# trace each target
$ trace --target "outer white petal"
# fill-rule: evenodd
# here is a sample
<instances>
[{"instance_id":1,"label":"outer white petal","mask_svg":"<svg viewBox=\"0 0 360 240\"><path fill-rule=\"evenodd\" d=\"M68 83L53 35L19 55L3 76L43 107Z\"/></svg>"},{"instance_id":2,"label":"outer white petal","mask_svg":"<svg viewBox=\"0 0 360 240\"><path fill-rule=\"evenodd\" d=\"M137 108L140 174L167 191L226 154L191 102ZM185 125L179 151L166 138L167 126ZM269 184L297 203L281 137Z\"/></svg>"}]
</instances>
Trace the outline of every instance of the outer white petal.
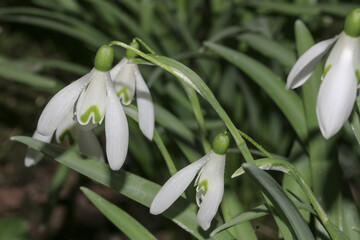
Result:
<instances>
[{"instance_id":1,"label":"outer white petal","mask_svg":"<svg viewBox=\"0 0 360 240\"><path fill-rule=\"evenodd\" d=\"M125 105L129 105L133 99L135 94L135 74L134 72L136 65L125 58L121 61L122 65L122 66L120 70L117 75L111 77L114 83L114 87L115 91L123 104Z\"/></svg>"},{"instance_id":2,"label":"outer white petal","mask_svg":"<svg viewBox=\"0 0 360 240\"><path fill-rule=\"evenodd\" d=\"M38 133L49 136L52 135L63 119L66 115L73 107L75 102L78 98L83 88L87 85L90 80L90 73L89 73L64 88L55 95L49 102L43 111L40 117L38 122L37 129Z\"/></svg>"},{"instance_id":3,"label":"outer white petal","mask_svg":"<svg viewBox=\"0 0 360 240\"><path fill-rule=\"evenodd\" d=\"M293 89L298 87L305 83L312 74L315 69L322 58L333 44L338 38L338 36L334 36L336 37L326 40L322 41L316 44L306 51L297 61L291 70L288 76L287 81L286 88L288 89L292 88Z\"/></svg>"},{"instance_id":4,"label":"outer white petal","mask_svg":"<svg viewBox=\"0 0 360 240\"><path fill-rule=\"evenodd\" d=\"M102 162L104 162L104 154L101 146L97 138L93 132L91 131L83 131L79 130L78 132L77 141L79 145L80 151L82 153L87 156L98 160Z\"/></svg>"},{"instance_id":5,"label":"outer white petal","mask_svg":"<svg viewBox=\"0 0 360 240\"><path fill-rule=\"evenodd\" d=\"M332 49L327 59L325 66L325 68L330 65L332 65L332 66L338 62L344 50L347 49L352 52L355 52L355 47L356 49L357 45L359 42L358 38L354 38L347 35L343 32L339 35L339 38Z\"/></svg>"},{"instance_id":6,"label":"outer white petal","mask_svg":"<svg viewBox=\"0 0 360 240\"><path fill-rule=\"evenodd\" d=\"M107 82L107 101L106 112L105 125L106 141L106 145L107 155L110 167L113 170L119 170L123 164L125 160L127 154L128 148L129 134L127 120L124 112L120 102L118 99L113 87L111 80L109 79Z\"/></svg>"},{"instance_id":7,"label":"outer white petal","mask_svg":"<svg viewBox=\"0 0 360 240\"><path fill-rule=\"evenodd\" d=\"M32 166L36 164L43 158L44 154L36 150L29 147L25 158L25 166L28 167ZM51 141L52 135L48 136L44 136L36 131L35 132L32 137L35 139L48 143Z\"/></svg>"},{"instance_id":8,"label":"outer white petal","mask_svg":"<svg viewBox=\"0 0 360 240\"><path fill-rule=\"evenodd\" d=\"M121 70L124 65L128 63L128 61L125 56L121 61L110 70L110 75L112 80L114 80L118 74Z\"/></svg>"},{"instance_id":9,"label":"outer white petal","mask_svg":"<svg viewBox=\"0 0 360 240\"><path fill-rule=\"evenodd\" d=\"M150 209L150 213L155 215L160 214L170 207L179 197L185 190L194 178L196 174L199 170L208 160L211 153L211 151L200 159L179 171L168 180L160 190L157 194L152 202Z\"/></svg>"},{"instance_id":10,"label":"outer white petal","mask_svg":"<svg viewBox=\"0 0 360 240\"><path fill-rule=\"evenodd\" d=\"M75 129L77 128L76 125L77 125L75 121L73 119L73 111L69 111L68 113L60 124L55 133L56 140L59 144L60 143L65 139L62 138L66 137L67 140L70 145L73 144L74 141L77 134Z\"/></svg>"},{"instance_id":11,"label":"outer white petal","mask_svg":"<svg viewBox=\"0 0 360 240\"><path fill-rule=\"evenodd\" d=\"M343 51L337 63L332 66L326 75L320 87L319 94L318 94L316 110L319 123L322 134L327 139L329 138L338 132L348 118L352 110L356 98L357 86L357 80L354 72L353 63L353 53L348 49Z\"/></svg>"},{"instance_id":12,"label":"outer white petal","mask_svg":"<svg viewBox=\"0 0 360 240\"><path fill-rule=\"evenodd\" d=\"M77 120L80 125L87 125L92 123L93 127L96 123L100 123L104 120L106 105L106 80L111 78L109 72L103 72L93 69L91 72L91 79L87 88L82 91L78 100L76 104L76 114ZM92 108L96 109L96 114L95 111L91 111Z\"/></svg>"},{"instance_id":13,"label":"outer white petal","mask_svg":"<svg viewBox=\"0 0 360 240\"><path fill-rule=\"evenodd\" d=\"M139 125L141 130L146 137L150 140L152 140L153 136L155 122L154 115L154 108L152 98L150 94L150 92L139 70L137 65L135 65L134 74L135 72L136 85L136 89L137 103L139 115Z\"/></svg>"},{"instance_id":14,"label":"outer white petal","mask_svg":"<svg viewBox=\"0 0 360 240\"><path fill-rule=\"evenodd\" d=\"M203 171L199 181L200 183L202 179L208 179L208 189L201 203L200 208L198 212L197 219L200 226L205 230L209 229L211 222L217 211L223 197L224 189L224 177L225 159L225 155L219 155L213 152L213 154L203 168Z\"/></svg>"}]
</instances>

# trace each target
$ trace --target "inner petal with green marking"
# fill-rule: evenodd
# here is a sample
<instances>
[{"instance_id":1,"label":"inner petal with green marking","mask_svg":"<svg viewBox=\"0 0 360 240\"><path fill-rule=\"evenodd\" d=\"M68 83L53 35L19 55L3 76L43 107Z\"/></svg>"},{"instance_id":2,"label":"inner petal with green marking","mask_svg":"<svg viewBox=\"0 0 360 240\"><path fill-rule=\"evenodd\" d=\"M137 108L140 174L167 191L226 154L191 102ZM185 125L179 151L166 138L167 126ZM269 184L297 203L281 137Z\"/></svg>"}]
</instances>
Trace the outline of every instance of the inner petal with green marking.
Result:
<instances>
[{"instance_id":1,"label":"inner petal with green marking","mask_svg":"<svg viewBox=\"0 0 360 240\"><path fill-rule=\"evenodd\" d=\"M98 107L95 105L93 105L89 107L86 112L81 115L80 120L81 122L85 124L89 122L91 115L93 118L94 124L100 122L102 118Z\"/></svg>"},{"instance_id":2,"label":"inner petal with green marking","mask_svg":"<svg viewBox=\"0 0 360 240\"><path fill-rule=\"evenodd\" d=\"M124 87L120 89L117 93L117 95L119 98L123 103L124 104L129 104L131 102L131 98L130 100L129 95L127 89Z\"/></svg>"},{"instance_id":3,"label":"inner petal with green marking","mask_svg":"<svg viewBox=\"0 0 360 240\"><path fill-rule=\"evenodd\" d=\"M70 129L65 129L67 130L63 131L59 137L60 142L62 142L65 140L66 136L68 140L70 145L76 144L75 143L75 138L74 138Z\"/></svg>"},{"instance_id":4,"label":"inner petal with green marking","mask_svg":"<svg viewBox=\"0 0 360 240\"><path fill-rule=\"evenodd\" d=\"M360 83L360 71L358 68L357 70L356 68L355 73L357 80L357 85L359 85Z\"/></svg>"},{"instance_id":5,"label":"inner petal with green marking","mask_svg":"<svg viewBox=\"0 0 360 240\"><path fill-rule=\"evenodd\" d=\"M203 189L204 192L203 192L202 196L206 196L205 195L208 190L208 182L205 178L205 180L201 181L198 186L197 189L198 192L200 189Z\"/></svg>"}]
</instances>

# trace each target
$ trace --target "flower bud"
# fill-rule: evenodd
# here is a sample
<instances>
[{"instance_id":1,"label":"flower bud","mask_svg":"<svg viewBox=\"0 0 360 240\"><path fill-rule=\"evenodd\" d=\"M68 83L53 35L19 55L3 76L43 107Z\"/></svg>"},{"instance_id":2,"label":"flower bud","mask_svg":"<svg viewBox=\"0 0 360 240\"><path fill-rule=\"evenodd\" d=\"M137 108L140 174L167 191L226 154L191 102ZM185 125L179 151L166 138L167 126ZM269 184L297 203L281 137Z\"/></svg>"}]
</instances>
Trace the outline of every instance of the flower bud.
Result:
<instances>
[{"instance_id":1,"label":"flower bud","mask_svg":"<svg viewBox=\"0 0 360 240\"><path fill-rule=\"evenodd\" d=\"M134 58L138 55L135 52L129 49L126 52L126 58L129 59ZM133 40L130 44L130 46L136 49L139 49L139 45L137 41L135 40Z\"/></svg>"},{"instance_id":2,"label":"flower bud","mask_svg":"<svg viewBox=\"0 0 360 240\"><path fill-rule=\"evenodd\" d=\"M107 45L102 45L97 52L94 62L95 69L102 72L106 72L110 70L111 69L114 57L114 55L113 48Z\"/></svg>"},{"instance_id":3,"label":"flower bud","mask_svg":"<svg viewBox=\"0 0 360 240\"><path fill-rule=\"evenodd\" d=\"M225 154L229 146L229 137L227 135L226 130L224 133L218 134L215 138L213 142L213 150L216 154L223 155Z\"/></svg>"},{"instance_id":4,"label":"flower bud","mask_svg":"<svg viewBox=\"0 0 360 240\"><path fill-rule=\"evenodd\" d=\"M358 9L355 9L348 14L345 21L345 32L348 36L355 37L359 37L360 35L360 8L356 8Z\"/></svg>"}]
</instances>

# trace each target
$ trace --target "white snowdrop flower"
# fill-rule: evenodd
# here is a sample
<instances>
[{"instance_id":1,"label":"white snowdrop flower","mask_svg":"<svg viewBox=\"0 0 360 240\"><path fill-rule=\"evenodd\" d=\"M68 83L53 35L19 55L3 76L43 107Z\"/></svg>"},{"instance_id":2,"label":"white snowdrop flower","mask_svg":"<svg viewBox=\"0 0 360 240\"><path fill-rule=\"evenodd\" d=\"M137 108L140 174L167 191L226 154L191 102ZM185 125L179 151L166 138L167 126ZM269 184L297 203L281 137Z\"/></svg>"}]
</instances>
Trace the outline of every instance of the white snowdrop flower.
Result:
<instances>
[{"instance_id":1,"label":"white snowdrop flower","mask_svg":"<svg viewBox=\"0 0 360 240\"><path fill-rule=\"evenodd\" d=\"M95 65L91 72L82 77L61 90L51 99L43 111L39 119L35 137L39 139L44 138L51 138L56 129L60 127L69 112L73 112L76 120L80 127L84 130L90 130L105 119L106 149L109 164L112 170L119 170L123 164L127 154L129 133L128 132L128 126L125 114L115 92L113 84L111 80L109 71L112 65L113 59L113 50L110 46L104 45L98 51L95 60Z\"/></svg>"},{"instance_id":2,"label":"white snowdrop flower","mask_svg":"<svg viewBox=\"0 0 360 240\"><path fill-rule=\"evenodd\" d=\"M325 65L323 76L317 99L317 104L316 109L319 125L323 136L328 139L337 133L350 116L356 99L358 82L360 77L360 9L355 9L346 18L344 31L339 36L320 42L316 44L308 50L300 57L291 70L288 76L286 87L287 89L291 88L293 89L298 87L305 83L312 74L316 67L324 55L331 49Z\"/></svg>"},{"instance_id":3,"label":"white snowdrop flower","mask_svg":"<svg viewBox=\"0 0 360 240\"><path fill-rule=\"evenodd\" d=\"M88 157L96 159L104 163L104 154L100 144L95 134L91 131L84 131L80 129L78 124L73 119L73 112L69 110L69 112L60 124L55 133L57 143L65 142L69 145L73 145L78 142L80 152ZM31 148L29 148L27 154L25 158L25 166L29 167L34 165L42 159L43 155L42 153ZM48 136L44 136L35 131L33 138L49 143L51 141L52 135Z\"/></svg>"},{"instance_id":4,"label":"white snowdrop flower","mask_svg":"<svg viewBox=\"0 0 360 240\"><path fill-rule=\"evenodd\" d=\"M199 208L197 216L197 220L200 226L205 230L209 229L212 220L216 214L224 193L224 173L226 153L229 142L229 137L225 134L220 134L214 139L213 149L203 157L179 171L168 180L156 195L150 207L150 213L155 215L160 214L170 207L180 196L186 189L198 172L198 175L195 181L196 191L196 201Z\"/></svg>"},{"instance_id":5,"label":"white snowdrop flower","mask_svg":"<svg viewBox=\"0 0 360 240\"><path fill-rule=\"evenodd\" d=\"M136 56L133 52L128 50L126 55L117 65L112 68L110 72L111 78L114 83L114 87L118 97L123 105L129 105L134 98L136 91L136 100L138 109L139 119L139 126L144 135L151 141L153 137L154 127L154 108L151 95L149 90L142 76L136 63L133 63L130 59ZM139 47L137 42L135 40L129 45L135 48Z\"/></svg>"}]
</instances>

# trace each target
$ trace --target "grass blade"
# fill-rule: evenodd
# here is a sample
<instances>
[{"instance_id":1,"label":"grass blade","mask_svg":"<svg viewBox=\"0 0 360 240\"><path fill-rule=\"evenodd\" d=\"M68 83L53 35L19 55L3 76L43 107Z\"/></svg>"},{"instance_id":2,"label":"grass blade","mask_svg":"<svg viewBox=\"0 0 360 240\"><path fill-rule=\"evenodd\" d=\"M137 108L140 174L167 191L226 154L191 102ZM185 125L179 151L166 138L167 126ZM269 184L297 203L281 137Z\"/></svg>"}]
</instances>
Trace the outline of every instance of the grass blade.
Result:
<instances>
[{"instance_id":1,"label":"grass blade","mask_svg":"<svg viewBox=\"0 0 360 240\"><path fill-rule=\"evenodd\" d=\"M270 175L253 165L249 164L243 164L244 170L259 187L262 191L270 200L274 206L277 212L282 219L286 224L295 239L302 240L313 240L314 238L308 226L297 209L292 201L288 198L279 185Z\"/></svg>"},{"instance_id":2,"label":"grass blade","mask_svg":"<svg viewBox=\"0 0 360 240\"><path fill-rule=\"evenodd\" d=\"M95 206L98 210L102 212L110 221L128 237L133 240L156 240L156 238L142 225L131 216L124 211L122 209L111 203L99 195L89 189L84 187L80 187L81 190L86 196Z\"/></svg>"},{"instance_id":3,"label":"grass blade","mask_svg":"<svg viewBox=\"0 0 360 240\"><path fill-rule=\"evenodd\" d=\"M86 158L71 150L67 151L60 147L52 144L48 144L28 137L21 136L17 136L11 138L11 139L25 144L30 147L42 152L46 155L54 159L60 163L84 175L93 180L111 188L145 206L150 207L152 201L158 191L160 190L161 186L157 184L131 173L123 170L117 171L111 171L107 164L91 159ZM200 229L198 226L196 214L198 209L196 205L181 197L163 214L163 215L177 224L198 239L206 239L208 234ZM219 234L215 239L223 240L231 238L229 233L225 232L221 235Z\"/></svg>"}]
</instances>

